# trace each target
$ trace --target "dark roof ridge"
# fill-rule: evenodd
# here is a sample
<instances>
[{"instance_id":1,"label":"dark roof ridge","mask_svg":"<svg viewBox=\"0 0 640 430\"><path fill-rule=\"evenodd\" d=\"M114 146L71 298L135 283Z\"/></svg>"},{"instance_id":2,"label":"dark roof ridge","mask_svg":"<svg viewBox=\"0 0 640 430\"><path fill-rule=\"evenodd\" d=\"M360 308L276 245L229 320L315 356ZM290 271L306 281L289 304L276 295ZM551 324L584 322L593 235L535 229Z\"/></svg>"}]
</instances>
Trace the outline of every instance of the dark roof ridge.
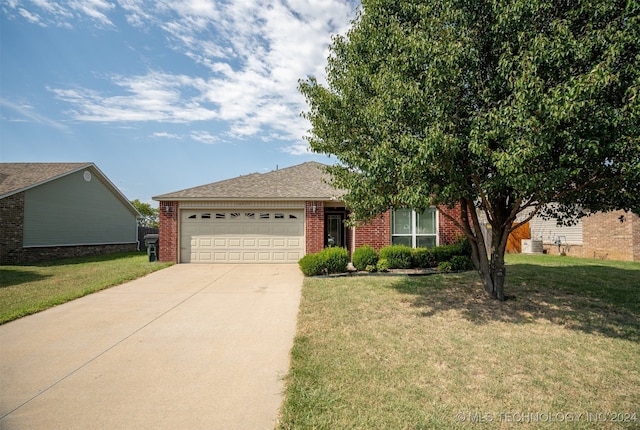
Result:
<instances>
[{"instance_id":1,"label":"dark roof ridge","mask_svg":"<svg viewBox=\"0 0 640 430\"><path fill-rule=\"evenodd\" d=\"M314 161L308 161L303 163L263 173L256 173L240 176L153 197L154 200L164 201L171 200L284 200L332 199L342 194L339 190L335 190L327 181L328 175L323 167L328 165Z\"/></svg>"}]
</instances>

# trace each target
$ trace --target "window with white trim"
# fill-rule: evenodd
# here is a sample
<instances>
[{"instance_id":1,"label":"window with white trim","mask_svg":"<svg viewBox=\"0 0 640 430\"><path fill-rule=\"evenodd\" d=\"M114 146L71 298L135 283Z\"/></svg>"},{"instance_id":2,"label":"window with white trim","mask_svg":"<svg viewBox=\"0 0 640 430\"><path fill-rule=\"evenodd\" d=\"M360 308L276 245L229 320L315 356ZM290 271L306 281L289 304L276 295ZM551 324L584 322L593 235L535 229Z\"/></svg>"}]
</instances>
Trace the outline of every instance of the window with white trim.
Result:
<instances>
[{"instance_id":1,"label":"window with white trim","mask_svg":"<svg viewBox=\"0 0 640 430\"><path fill-rule=\"evenodd\" d=\"M436 246L438 243L437 233L438 229L437 220L437 209L433 207L421 213L416 212L415 210L403 208L393 210L391 230L392 234L392 244L397 245L405 245L413 248L420 247L430 248Z\"/></svg>"}]
</instances>

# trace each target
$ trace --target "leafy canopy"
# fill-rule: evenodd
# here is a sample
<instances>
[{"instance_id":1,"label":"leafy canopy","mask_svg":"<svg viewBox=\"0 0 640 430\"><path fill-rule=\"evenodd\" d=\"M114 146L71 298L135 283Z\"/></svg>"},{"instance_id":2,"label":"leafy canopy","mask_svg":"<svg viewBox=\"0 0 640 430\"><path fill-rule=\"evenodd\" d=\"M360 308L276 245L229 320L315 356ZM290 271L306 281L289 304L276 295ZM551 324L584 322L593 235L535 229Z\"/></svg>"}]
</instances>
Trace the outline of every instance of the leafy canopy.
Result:
<instances>
[{"instance_id":1,"label":"leafy canopy","mask_svg":"<svg viewBox=\"0 0 640 430\"><path fill-rule=\"evenodd\" d=\"M143 227L152 227L157 228L159 224L159 208L153 208L150 204L139 201L139 199L135 199L130 202L138 211L143 217L138 219L138 224Z\"/></svg>"},{"instance_id":2,"label":"leafy canopy","mask_svg":"<svg viewBox=\"0 0 640 430\"><path fill-rule=\"evenodd\" d=\"M366 220L393 206L425 208L432 204L453 205L463 200L485 211L491 224L510 226L516 214L530 207L549 215L571 217L583 210L631 209L640 214L640 5L635 0L493 0L362 0L362 8L349 33L334 38L327 68L327 85L320 85L313 76L299 83L311 109L303 115L313 124L308 140L313 151L337 156L339 163L330 168L335 186L349 191L345 199L357 218ZM565 205L542 206L551 201Z\"/></svg>"}]
</instances>

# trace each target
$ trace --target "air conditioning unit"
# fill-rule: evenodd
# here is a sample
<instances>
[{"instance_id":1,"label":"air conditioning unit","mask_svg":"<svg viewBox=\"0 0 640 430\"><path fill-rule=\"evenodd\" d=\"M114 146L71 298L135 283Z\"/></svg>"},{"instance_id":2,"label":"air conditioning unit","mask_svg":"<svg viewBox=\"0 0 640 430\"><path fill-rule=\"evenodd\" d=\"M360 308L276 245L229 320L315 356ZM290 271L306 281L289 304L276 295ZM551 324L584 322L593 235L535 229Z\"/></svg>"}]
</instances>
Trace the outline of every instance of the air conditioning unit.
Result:
<instances>
[{"instance_id":1,"label":"air conditioning unit","mask_svg":"<svg viewBox=\"0 0 640 430\"><path fill-rule=\"evenodd\" d=\"M522 254L543 254L543 242L540 240L526 239L522 239L521 244Z\"/></svg>"}]
</instances>

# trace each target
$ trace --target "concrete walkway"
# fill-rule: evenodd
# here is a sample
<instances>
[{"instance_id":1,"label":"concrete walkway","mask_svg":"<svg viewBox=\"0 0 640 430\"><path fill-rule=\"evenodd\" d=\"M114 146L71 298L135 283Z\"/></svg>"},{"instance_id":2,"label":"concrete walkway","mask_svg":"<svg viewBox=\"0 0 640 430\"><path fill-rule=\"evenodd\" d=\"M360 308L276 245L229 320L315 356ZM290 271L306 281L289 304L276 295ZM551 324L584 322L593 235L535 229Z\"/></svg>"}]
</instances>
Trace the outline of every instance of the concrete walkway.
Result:
<instances>
[{"instance_id":1,"label":"concrete walkway","mask_svg":"<svg viewBox=\"0 0 640 430\"><path fill-rule=\"evenodd\" d=\"M0 429L273 429L278 413L295 330L302 276L297 265L176 265L132 282L100 292L25 318L0 326Z\"/></svg>"}]
</instances>

